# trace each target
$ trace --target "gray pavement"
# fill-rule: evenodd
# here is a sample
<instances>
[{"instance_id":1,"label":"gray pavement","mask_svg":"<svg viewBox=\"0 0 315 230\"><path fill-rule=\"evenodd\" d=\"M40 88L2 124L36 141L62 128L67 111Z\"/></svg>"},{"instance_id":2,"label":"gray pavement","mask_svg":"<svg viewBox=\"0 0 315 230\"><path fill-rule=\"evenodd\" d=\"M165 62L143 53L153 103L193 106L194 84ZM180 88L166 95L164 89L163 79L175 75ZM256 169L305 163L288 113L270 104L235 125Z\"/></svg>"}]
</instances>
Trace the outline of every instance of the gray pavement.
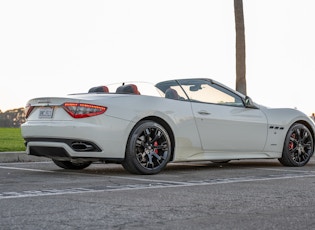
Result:
<instances>
[{"instance_id":1,"label":"gray pavement","mask_svg":"<svg viewBox=\"0 0 315 230\"><path fill-rule=\"evenodd\" d=\"M264 230L315 230L315 159L314 158L304 167L284 167L276 160L252 160L232 161L227 164L203 162L169 164L162 172L156 175L131 175L119 164L94 164L83 170L63 170L50 161L46 162L0 163L0 230L43 230L75 230L82 229L97 230L102 229L125 230L192 230L251 230L255 229Z\"/></svg>"}]
</instances>

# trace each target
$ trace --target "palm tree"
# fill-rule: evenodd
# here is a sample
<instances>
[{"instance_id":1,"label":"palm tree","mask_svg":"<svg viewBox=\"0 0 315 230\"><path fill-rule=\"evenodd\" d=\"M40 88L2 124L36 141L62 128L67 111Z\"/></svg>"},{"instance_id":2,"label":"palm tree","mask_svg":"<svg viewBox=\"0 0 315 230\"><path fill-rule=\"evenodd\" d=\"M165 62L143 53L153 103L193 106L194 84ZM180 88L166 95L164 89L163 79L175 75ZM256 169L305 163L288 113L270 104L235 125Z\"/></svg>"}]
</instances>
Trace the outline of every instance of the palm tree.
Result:
<instances>
[{"instance_id":1,"label":"palm tree","mask_svg":"<svg viewBox=\"0 0 315 230\"><path fill-rule=\"evenodd\" d=\"M235 19L236 41L236 90L241 93L245 95L247 94L246 89L246 69L245 56L246 58L245 51L245 29L244 22L243 5L243 1L241 0L234 0L234 9Z\"/></svg>"}]
</instances>

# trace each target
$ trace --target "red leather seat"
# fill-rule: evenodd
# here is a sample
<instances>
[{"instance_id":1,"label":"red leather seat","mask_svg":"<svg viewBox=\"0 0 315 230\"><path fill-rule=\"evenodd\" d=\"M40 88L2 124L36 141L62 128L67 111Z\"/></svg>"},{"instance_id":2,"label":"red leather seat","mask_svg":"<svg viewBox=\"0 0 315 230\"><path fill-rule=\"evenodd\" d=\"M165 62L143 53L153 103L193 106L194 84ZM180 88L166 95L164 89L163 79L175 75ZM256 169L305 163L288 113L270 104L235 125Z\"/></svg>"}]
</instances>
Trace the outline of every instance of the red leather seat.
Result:
<instances>
[{"instance_id":1,"label":"red leather seat","mask_svg":"<svg viewBox=\"0 0 315 230\"><path fill-rule=\"evenodd\" d=\"M140 95L140 91L139 93L137 86L134 84L127 84L125 85L119 86L116 91L116 93L129 94L135 94Z\"/></svg>"},{"instance_id":2,"label":"red leather seat","mask_svg":"<svg viewBox=\"0 0 315 230\"><path fill-rule=\"evenodd\" d=\"M165 93L165 98L173 99L178 100L179 100L180 97L179 96L176 90L171 88L170 88L166 90Z\"/></svg>"},{"instance_id":3,"label":"red leather seat","mask_svg":"<svg viewBox=\"0 0 315 230\"><path fill-rule=\"evenodd\" d=\"M93 87L89 89L88 93L97 92L101 92L108 93L109 91L108 87L106 86L95 86L97 87Z\"/></svg>"}]
</instances>

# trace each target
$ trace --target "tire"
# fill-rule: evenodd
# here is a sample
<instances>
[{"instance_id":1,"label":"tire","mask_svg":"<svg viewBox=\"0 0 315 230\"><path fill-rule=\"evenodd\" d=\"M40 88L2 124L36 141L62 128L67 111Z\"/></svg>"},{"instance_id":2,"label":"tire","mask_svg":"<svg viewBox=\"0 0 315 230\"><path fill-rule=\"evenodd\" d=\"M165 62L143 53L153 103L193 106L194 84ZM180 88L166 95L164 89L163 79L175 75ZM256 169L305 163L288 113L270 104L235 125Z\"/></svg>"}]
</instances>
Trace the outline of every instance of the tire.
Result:
<instances>
[{"instance_id":1,"label":"tire","mask_svg":"<svg viewBox=\"0 0 315 230\"><path fill-rule=\"evenodd\" d=\"M79 170L83 169L89 166L92 162L88 161L89 162L76 163L69 161L62 161L54 160L53 158L53 162L58 166L64 169Z\"/></svg>"},{"instance_id":2,"label":"tire","mask_svg":"<svg viewBox=\"0 0 315 230\"><path fill-rule=\"evenodd\" d=\"M171 152L172 146L169 135L165 128L158 123L151 121L145 120L147 121L142 121L137 124L131 133L128 140L126 148L125 158L122 164L125 169L129 172L135 174L143 174L147 175L152 174L156 174L163 170L166 166L171 156Z\"/></svg>"},{"instance_id":3,"label":"tire","mask_svg":"<svg viewBox=\"0 0 315 230\"><path fill-rule=\"evenodd\" d=\"M279 160L281 164L285 166L298 167L304 166L310 159L313 153L314 149L314 142L313 137L311 133L308 128L304 125L299 123L295 123L297 124L292 125L289 130L286 136L284 144L282 156Z\"/></svg>"}]
</instances>

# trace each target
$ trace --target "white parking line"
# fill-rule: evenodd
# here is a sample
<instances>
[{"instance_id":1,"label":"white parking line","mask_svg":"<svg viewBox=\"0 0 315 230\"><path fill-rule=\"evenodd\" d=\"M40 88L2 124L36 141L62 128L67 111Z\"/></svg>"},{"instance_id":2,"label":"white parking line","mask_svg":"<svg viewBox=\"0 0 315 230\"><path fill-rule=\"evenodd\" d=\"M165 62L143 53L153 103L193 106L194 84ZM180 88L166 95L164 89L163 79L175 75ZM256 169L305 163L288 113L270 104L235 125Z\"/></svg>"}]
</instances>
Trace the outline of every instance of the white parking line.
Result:
<instances>
[{"instance_id":1,"label":"white parking line","mask_svg":"<svg viewBox=\"0 0 315 230\"><path fill-rule=\"evenodd\" d=\"M312 171L308 170L295 170L292 168L293 169L288 169L272 168L253 168L256 170L272 171L286 172L297 173L315 173L315 171L311 170Z\"/></svg>"},{"instance_id":2,"label":"white parking line","mask_svg":"<svg viewBox=\"0 0 315 230\"><path fill-rule=\"evenodd\" d=\"M165 180L158 180L146 179L142 178L130 177L112 176L110 177L120 179L125 179L139 181L153 182L158 183L166 183L179 184L183 184L184 182L171 181Z\"/></svg>"},{"instance_id":3,"label":"white parking line","mask_svg":"<svg viewBox=\"0 0 315 230\"><path fill-rule=\"evenodd\" d=\"M0 166L0 170L1 168L3 169L7 169L18 170L27 171L42 172L48 172L53 173L54 171L45 170L33 169L24 168L12 167L4 166Z\"/></svg>"},{"instance_id":4,"label":"white parking line","mask_svg":"<svg viewBox=\"0 0 315 230\"><path fill-rule=\"evenodd\" d=\"M264 181L278 180L289 179L304 178L315 177L315 174L306 174L302 175L290 174L285 174L283 175L254 176L234 178L212 179L196 181L181 182L177 181L149 180L139 178L123 177L113 177L116 178L121 178L133 180L144 181L150 181L150 183L142 184L131 184L115 185L105 186L102 188L94 189L96 188L76 188L60 189L38 190L15 192L4 192L0 193L0 199L11 199L32 197L49 196L57 195L80 194L119 191L120 191L151 189L176 188L181 187L188 187L205 186L222 184L239 183L249 182Z\"/></svg>"}]
</instances>

